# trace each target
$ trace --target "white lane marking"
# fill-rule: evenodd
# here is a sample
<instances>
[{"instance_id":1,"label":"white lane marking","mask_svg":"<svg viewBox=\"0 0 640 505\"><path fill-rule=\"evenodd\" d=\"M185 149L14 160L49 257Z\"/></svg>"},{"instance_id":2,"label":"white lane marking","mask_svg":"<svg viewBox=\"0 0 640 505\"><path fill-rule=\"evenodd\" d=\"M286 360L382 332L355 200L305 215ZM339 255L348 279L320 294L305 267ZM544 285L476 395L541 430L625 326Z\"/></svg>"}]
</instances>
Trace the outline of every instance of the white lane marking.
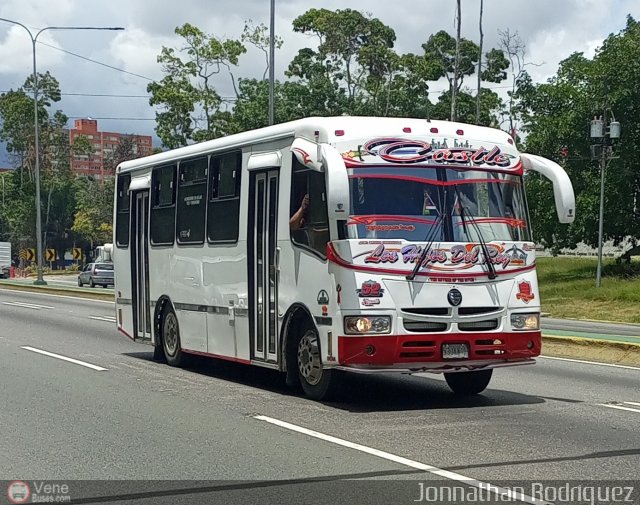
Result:
<instances>
[{"instance_id":1,"label":"white lane marking","mask_svg":"<svg viewBox=\"0 0 640 505\"><path fill-rule=\"evenodd\" d=\"M378 457L403 465L430 473L437 476L456 481L481 489L489 489L496 490L496 494L503 496L512 500L538 505L542 504L547 505L553 505L529 496L512 491L512 490L491 485L488 483L445 470L436 467L373 448L369 447L315 431L273 418L261 415L252 416L257 420L264 421L281 427L293 431Z\"/></svg>"},{"instance_id":2,"label":"white lane marking","mask_svg":"<svg viewBox=\"0 0 640 505\"><path fill-rule=\"evenodd\" d=\"M600 404L603 406L609 408L621 410L634 412L636 413L640 413L640 409L630 408L632 407L626 407L622 405L606 404ZM624 403L628 403L630 402L626 402Z\"/></svg>"},{"instance_id":3,"label":"white lane marking","mask_svg":"<svg viewBox=\"0 0 640 505\"><path fill-rule=\"evenodd\" d=\"M624 404L637 406L640 407L640 403L636 402L623 402Z\"/></svg>"},{"instance_id":4,"label":"white lane marking","mask_svg":"<svg viewBox=\"0 0 640 505\"><path fill-rule=\"evenodd\" d=\"M116 322L116 318L111 316L89 316L89 318L95 320L104 321L112 323L114 323Z\"/></svg>"},{"instance_id":5,"label":"white lane marking","mask_svg":"<svg viewBox=\"0 0 640 505\"><path fill-rule=\"evenodd\" d=\"M14 293L18 293L23 295L27 294L28 295L45 296L57 298L65 298L75 300L79 300L100 303L104 303L115 304L115 300L101 300L90 298L86 298L78 296L74 296L62 295L47 293L42 293L34 291L24 290L14 290L10 289L0 288L0 295L5 292Z\"/></svg>"},{"instance_id":6,"label":"white lane marking","mask_svg":"<svg viewBox=\"0 0 640 505\"><path fill-rule=\"evenodd\" d=\"M16 307L27 308L35 309L39 310L42 309L51 310L55 308L51 306L49 306L29 303L23 302L13 301L11 302L2 302L3 305L18 306Z\"/></svg>"},{"instance_id":7,"label":"white lane marking","mask_svg":"<svg viewBox=\"0 0 640 505\"><path fill-rule=\"evenodd\" d=\"M631 366L627 365L622 365L599 362L588 361L584 360L575 359L558 357L546 356L539 356L539 358L546 359L564 361L579 363L585 364L596 365L619 368L625 369L638 370L640 371L640 367Z\"/></svg>"},{"instance_id":8,"label":"white lane marking","mask_svg":"<svg viewBox=\"0 0 640 505\"><path fill-rule=\"evenodd\" d=\"M30 351L65 361L69 362L89 368L98 371L107 371L108 369L100 366L89 363L53 353L43 350L28 346L21 346L22 349Z\"/></svg>"}]
</instances>

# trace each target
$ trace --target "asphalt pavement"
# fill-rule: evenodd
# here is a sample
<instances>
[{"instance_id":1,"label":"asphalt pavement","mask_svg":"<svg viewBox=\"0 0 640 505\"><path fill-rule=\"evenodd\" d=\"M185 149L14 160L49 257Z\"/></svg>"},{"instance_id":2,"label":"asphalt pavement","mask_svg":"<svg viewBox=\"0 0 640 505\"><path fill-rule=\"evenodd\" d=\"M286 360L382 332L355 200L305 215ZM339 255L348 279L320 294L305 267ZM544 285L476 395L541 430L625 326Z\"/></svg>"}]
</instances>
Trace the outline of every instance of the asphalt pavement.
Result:
<instances>
[{"instance_id":1,"label":"asphalt pavement","mask_svg":"<svg viewBox=\"0 0 640 505\"><path fill-rule=\"evenodd\" d=\"M340 400L329 403L313 402L286 388L282 376L269 370L201 358L193 359L185 370L154 362L149 347L135 343L116 332L112 302L0 290L0 451L0 477L11 479L56 479L73 483L74 503L205 503L225 495L221 502L302 503L406 503L419 498L421 482L430 486L457 485L477 489L478 482L499 485L518 483L529 489L534 481L625 480L636 484L640 465L640 368L590 364L542 357L536 365L496 370L488 391L468 400L453 396L440 376L347 376Z\"/></svg>"},{"instance_id":2,"label":"asphalt pavement","mask_svg":"<svg viewBox=\"0 0 640 505\"><path fill-rule=\"evenodd\" d=\"M541 320L541 326L544 334L551 335L559 335L572 336L604 340L612 340L640 344L640 325L584 320L560 319L544 317Z\"/></svg>"}]
</instances>

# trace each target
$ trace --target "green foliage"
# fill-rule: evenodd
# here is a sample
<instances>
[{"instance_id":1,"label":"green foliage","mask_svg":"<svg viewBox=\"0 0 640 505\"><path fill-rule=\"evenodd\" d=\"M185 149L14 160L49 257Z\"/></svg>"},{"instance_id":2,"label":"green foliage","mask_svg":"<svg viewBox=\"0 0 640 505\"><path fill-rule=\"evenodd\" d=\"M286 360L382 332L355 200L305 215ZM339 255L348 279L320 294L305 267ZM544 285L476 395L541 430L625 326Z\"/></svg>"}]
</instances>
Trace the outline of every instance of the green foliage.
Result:
<instances>
[{"instance_id":1,"label":"green foliage","mask_svg":"<svg viewBox=\"0 0 640 505\"><path fill-rule=\"evenodd\" d=\"M159 82L150 83L146 89L152 94L149 103L153 106L160 106L162 110L156 113L157 126L156 131L165 146L169 148L175 148L186 144L190 141L198 142L218 137L227 133L227 121L221 112L222 100L212 83L213 77L226 69L235 85L235 81L231 69L238 64L238 58L247 50L240 40L221 39L208 35L193 25L187 23L175 29L175 33L184 39L185 46L177 51L173 48L163 47L157 61L162 64L165 77ZM183 53L185 58L180 58Z\"/></svg>"},{"instance_id":2,"label":"green foliage","mask_svg":"<svg viewBox=\"0 0 640 505\"><path fill-rule=\"evenodd\" d=\"M0 140L6 141L8 151L18 168L5 178L5 205L2 211L4 234L8 240L21 246L32 246L35 242L35 145L33 109L34 103L27 93L33 93L33 80L30 76L20 88L0 95L0 114L2 118L0 129ZM70 170L70 152L68 134L64 129L68 118L60 111L51 111L52 104L60 100L61 94L58 81L47 72L38 76L39 155L41 183L41 207L44 245L62 246L68 238L68 231L72 222L75 197L70 188L73 179Z\"/></svg>"},{"instance_id":3,"label":"green foliage","mask_svg":"<svg viewBox=\"0 0 640 505\"><path fill-rule=\"evenodd\" d=\"M460 39L460 54L457 75L455 69L456 39L445 31L440 31L430 36L422 46L424 53L422 57L423 61L421 66L423 79L429 81L435 81L441 78L446 78L449 84L449 97L454 86L456 91L460 91L465 78L475 73L477 68L479 53L479 46L474 42L464 38ZM498 83L507 78L505 70L509 67L509 63L502 50L493 48L485 54L481 76L483 81ZM461 118L460 114L456 115Z\"/></svg>"},{"instance_id":4,"label":"green foliage","mask_svg":"<svg viewBox=\"0 0 640 505\"><path fill-rule=\"evenodd\" d=\"M98 181L90 178L82 177L75 180L74 187L77 198L74 221L71 229L79 239L87 242L92 245L110 242L112 237L113 207L115 181L113 177Z\"/></svg>"},{"instance_id":5,"label":"green foliage","mask_svg":"<svg viewBox=\"0 0 640 505\"><path fill-rule=\"evenodd\" d=\"M640 40L640 24L629 16L626 28L619 33L610 35L592 60L577 52L561 62L557 75L544 84L533 84L529 76L524 75L520 81L517 96L524 123L527 150L554 159L564 165L573 182L577 205L575 222L569 227L558 225L554 214L547 210L552 198L550 186L534 177L530 178L527 189L536 238L547 245L556 248L570 246L582 240L592 245L597 245L600 180L600 161L591 159L589 131L589 121L596 115L602 115L604 106L608 106L622 126L622 138L614 147L615 159L611 160L606 170L604 230L605 240L612 239L617 242L628 236L640 237L640 215L638 211L640 192L640 171L636 160L640 149L640 88L636 85L640 80L640 64L635 57ZM569 155L564 159L560 154L564 147Z\"/></svg>"},{"instance_id":6,"label":"green foliage","mask_svg":"<svg viewBox=\"0 0 640 505\"><path fill-rule=\"evenodd\" d=\"M460 71L454 76L455 39L443 31L431 36L423 46L424 55L398 54L394 49L396 32L379 19L352 9L311 8L293 20L293 31L314 37L318 44L300 49L287 67L285 81L274 84L276 122L282 122L309 116L360 115L449 119L443 111L450 100L445 92L435 107L429 99L429 83L445 76L460 94L459 118L475 123L475 115L470 115L471 95L462 89L463 79L476 71L479 49L474 42L462 39ZM269 66L269 33L264 25L256 25L249 19L239 40L216 38L187 23L175 30L186 42L181 49L163 47L157 61L163 65L164 76L161 81L149 84L150 104L158 106L156 131L165 146L171 148L228 134L266 126L268 122L269 87L266 78ZM253 46L265 55L265 69L261 79L236 78L233 71L245 49L244 44ZM482 81L499 82L505 78L509 63L501 50L493 49L484 54ZM496 94L484 89L480 95L482 124L494 124L502 106ZM228 73L236 95L234 106L228 108L213 84L213 78L222 73ZM282 46L282 40L276 37L276 50Z\"/></svg>"}]
</instances>

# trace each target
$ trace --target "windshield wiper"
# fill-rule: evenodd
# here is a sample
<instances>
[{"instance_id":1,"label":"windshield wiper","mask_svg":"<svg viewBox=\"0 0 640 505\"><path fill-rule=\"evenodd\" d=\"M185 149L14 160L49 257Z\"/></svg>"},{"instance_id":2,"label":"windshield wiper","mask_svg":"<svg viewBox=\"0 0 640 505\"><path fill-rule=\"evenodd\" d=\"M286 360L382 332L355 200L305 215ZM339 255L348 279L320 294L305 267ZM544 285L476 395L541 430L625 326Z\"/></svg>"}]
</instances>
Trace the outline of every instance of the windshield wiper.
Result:
<instances>
[{"instance_id":1,"label":"windshield wiper","mask_svg":"<svg viewBox=\"0 0 640 505\"><path fill-rule=\"evenodd\" d=\"M411 274L407 275L405 279L413 281L415 277L420 269L427 255L430 250L432 245L435 240L439 223L442 218L442 214L439 213L433 223L433 225L429 232L425 238L428 242L422 251L419 258L415 265Z\"/></svg>"},{"instance_id":2,"label":"windshield wiper","mask_svg":"<svg viewBox=\"0 0 640 505\"><path fill-rule=\"evenodd\" d=\"M473 226L478 236L478 240L482 249L484 260L484 264L486 265L488 273L488 278L491 280L495 279L497 275L495 268L490 257L487 244L482 235L480 228L475 220L471 219L470 222ZM465 234L468 237L465 214L467 209L462 202L456 185L454 186L459 206L460 206L460 216Z\"/></svg>"}]
</instances>

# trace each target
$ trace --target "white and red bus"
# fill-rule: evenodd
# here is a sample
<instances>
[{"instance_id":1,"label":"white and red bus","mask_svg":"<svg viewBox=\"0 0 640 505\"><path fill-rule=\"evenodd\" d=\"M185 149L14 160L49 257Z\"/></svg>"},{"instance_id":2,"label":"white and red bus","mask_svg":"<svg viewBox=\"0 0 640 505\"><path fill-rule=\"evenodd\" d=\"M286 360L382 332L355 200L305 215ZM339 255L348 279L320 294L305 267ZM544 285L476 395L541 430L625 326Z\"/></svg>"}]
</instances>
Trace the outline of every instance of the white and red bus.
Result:
<instances>
[{"instance_id":1,"label":"white and red bus","mask_svg":"<svg viewBox=\"0 0 640 505\"><path fill-rule=\"evenodd\" d=\"M567 223L574 219L574 193L568 176L556 162L519 152L505 131L458 123L399 118L339 117L308 118L213 140L122 163L117 169L113 258L115 265L116 312L118 329L132 339L153 344L155 357L177 367L189 353L285 371L289 385L300 384L307 395L318 400L333 392L343 372L444 373L449 386L458 394L476 394L487 388L493 368L534 363L541 350L540 301L535 268L535 253L523 184L526 170L538 171L552 181L559 221Z\"/></svg>"}]
</instances>

